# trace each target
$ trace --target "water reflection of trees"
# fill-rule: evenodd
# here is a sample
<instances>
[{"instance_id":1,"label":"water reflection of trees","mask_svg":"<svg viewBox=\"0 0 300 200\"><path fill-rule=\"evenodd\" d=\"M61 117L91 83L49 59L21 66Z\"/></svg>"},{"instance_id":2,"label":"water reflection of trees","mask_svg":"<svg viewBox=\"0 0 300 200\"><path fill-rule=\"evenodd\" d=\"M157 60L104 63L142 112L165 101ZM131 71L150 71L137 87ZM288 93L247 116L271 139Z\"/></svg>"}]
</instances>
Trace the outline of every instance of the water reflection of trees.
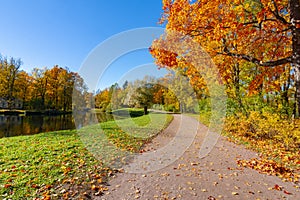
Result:
<instances>
[{"instance_id":1,"label":"water reflection of trees","mask_svg":"<svg viewBox=\"0 0 300 200\"><path fill-rule=\"evenodd\" d=\"M73 129L97 123L114 120L119 118L111 114L106 113L82 112L75 114L76 113L71 114L51 116L42 115L24 116L15 116L11 115L5 116L0 116L0 137L7 137L23 135L30 135L39 133L52 131Z\"/></svg>"},{"instance_id":2,"label":"water reflection of trees","mask_svg":"<svg viewBox=\"0 0 300 200\"><path fill-rule=\"evenodd\" d=\"M0 116L0 137L7 137L23 135L30 135L45 132L60 130L70 129L74 129L75 127L72 117L72 115L45 116L38 115L36 116Z\"/></svg>"}]
</instances>

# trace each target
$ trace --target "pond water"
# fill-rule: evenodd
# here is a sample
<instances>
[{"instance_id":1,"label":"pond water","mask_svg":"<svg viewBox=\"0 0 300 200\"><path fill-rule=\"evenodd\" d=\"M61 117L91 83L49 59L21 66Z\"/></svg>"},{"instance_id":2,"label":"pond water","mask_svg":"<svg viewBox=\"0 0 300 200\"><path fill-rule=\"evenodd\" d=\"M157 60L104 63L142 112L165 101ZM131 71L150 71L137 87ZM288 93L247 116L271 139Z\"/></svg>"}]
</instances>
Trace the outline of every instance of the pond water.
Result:
<instances>
[{"instance_id":1,"label":"pond water","mask_svg":"<svg viewBox=\"0 0 300 200\"><path fill-rule=\"evenodd\" d=\"M8 137L24 135L31 135L43 132L55 131L60 130L67 130L72 129L79 128L86 125L95 123L109 121L114 119L114 116L112 114L102 113L85 113L80 115L76 115L77 120L76 127L74 118L72 114L60 115L53 116L41 115L24 116L16 115L0 115L0 138L4 137Z\"/></svg>"}]
</instances>

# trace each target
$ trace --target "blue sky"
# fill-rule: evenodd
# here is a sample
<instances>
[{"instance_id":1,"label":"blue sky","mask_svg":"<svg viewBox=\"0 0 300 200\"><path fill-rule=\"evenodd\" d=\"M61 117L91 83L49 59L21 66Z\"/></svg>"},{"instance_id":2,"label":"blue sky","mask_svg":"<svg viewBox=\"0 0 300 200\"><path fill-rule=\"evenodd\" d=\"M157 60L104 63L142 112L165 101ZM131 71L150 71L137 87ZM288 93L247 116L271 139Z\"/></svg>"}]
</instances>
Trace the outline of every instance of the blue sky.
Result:
<instances>
[{"instance_id":1,"label":"blue sky","mask_svg":"<svg viewBox=\"0 0 300 200\"><path fill-rule=\"evenodd\" d=\"M73 71L79 71L80 67L91 51L112 36L121 32L136 28L149 27L163 27L157 23L162 13L161 5L162 6L161 0L117 0L113 1L103 0L0 0L1 8L0 17L1 21L0 44L0 51L1 55L10 57L21 58L23 62L22 69L29 72L35 67L41 68L46 67L50 68L56 64L62 67L68 67ZM112 63L111 69L107 71L106 76L101 78L99 86L101 88L108 86L118 80L120 76L137 66L153 62L151 55L145 49L134 52L124 55Z\"/></svg>"}]
</instances>

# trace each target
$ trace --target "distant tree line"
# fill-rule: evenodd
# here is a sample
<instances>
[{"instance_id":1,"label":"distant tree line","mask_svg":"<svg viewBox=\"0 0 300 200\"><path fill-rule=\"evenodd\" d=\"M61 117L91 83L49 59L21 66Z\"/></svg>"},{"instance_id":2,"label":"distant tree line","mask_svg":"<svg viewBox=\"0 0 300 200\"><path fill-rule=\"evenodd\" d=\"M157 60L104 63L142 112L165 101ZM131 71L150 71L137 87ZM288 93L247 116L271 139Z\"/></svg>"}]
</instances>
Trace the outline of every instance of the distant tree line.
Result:
<instances>
[{"instance_id":1,"label":"distant tree line","mask_svg":"<svg viewBox=\"0 0 300 200\"><path fill-rule=\"evenodd\" d=\"M170 73L165 76L166 77L158 78L146 76L141 80L136 80L131 82L125 81L121 88L117 83L107 88L98 91L94 96L95 100L95 107L103 111L111 112L113 110L126 107L132 107L143 108L146 115L148 112L148 108L152 108L169 111L176 112L182 111L183 112L199 112L198 106L197 93L194 89L189 87L189 80L186 79L178 73Z\"/></svg>"},{"instance_id":2,"label":"distant tree line","mask_svg":"<svg viewBox=\"0 0 300 200\"><path fill-rule=\"evenodd\" d=\"M9 109L13 109L15 100L22 100L22 109L35 110L55 110L68 111L72 110L72 99L73 89L83 96L87 93L87 89L82 79L78 73L72 72L67 68L63 68L56 65L50 69L46 68L35 68L29 73L21 69L22 61L20 59L0 57L0 97L2 101L6 101Z\"/></svg>"}]
</instances>

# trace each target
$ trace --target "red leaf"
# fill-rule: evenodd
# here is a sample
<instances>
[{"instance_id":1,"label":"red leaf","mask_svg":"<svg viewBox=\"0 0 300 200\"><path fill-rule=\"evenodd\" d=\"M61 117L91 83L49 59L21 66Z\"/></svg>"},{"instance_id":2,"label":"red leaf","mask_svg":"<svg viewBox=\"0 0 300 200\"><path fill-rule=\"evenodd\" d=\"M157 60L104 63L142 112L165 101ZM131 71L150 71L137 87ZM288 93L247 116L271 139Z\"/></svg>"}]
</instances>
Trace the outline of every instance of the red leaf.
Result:
<instances>
[{"instance_id":1,"label":"red leaf","mask_svg":"<svg viewBox=\"0 0 300 200\"><path fill-rule=\"evenodd\" d=\"M293 194L285 190L283 192L286 194L291 195Z\"/></svg>"},{"instance_id":2,"label":"red leaf","mask_svg":"<svg viewBox=\"0 0 300 200\"><path fill-rule=\"evenodd\" d=\"M275 190L277 190L281 191L282 189L277 183L274 187Z\"/></svg>"}]
</instances>

